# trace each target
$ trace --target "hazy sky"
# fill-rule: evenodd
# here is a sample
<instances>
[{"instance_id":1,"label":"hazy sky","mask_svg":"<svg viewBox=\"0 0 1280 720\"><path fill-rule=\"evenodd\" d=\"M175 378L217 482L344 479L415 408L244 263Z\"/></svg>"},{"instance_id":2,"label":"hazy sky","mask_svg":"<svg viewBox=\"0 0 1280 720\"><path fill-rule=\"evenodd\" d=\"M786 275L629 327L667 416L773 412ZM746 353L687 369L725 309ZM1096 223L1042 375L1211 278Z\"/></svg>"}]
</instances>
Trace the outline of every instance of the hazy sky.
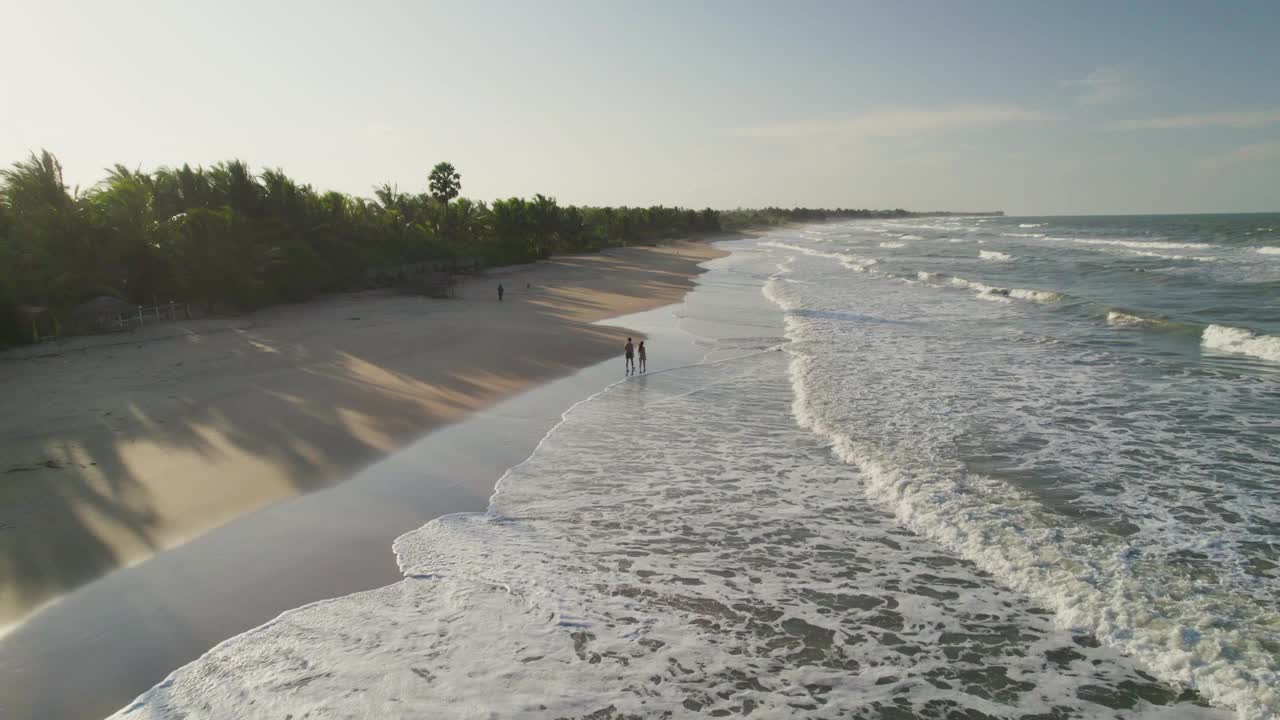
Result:
<instances>
[{"instance_id":1,"label":"hazy sky","mask_svg":"<svg viewBox=\"0 0 1280 720\"><path fill-rule=\"evenodd\" d=\"M256 166L277 166L313 186L365 195L384 180L418 192L433 162L451 160L463 174L464 195L482 199L541 192L571 203L732 207L767 205L1004 209L1016 214L1280 210L1280 2L817 2L451 2L0 0L0 62L5 70L0 115L0 164L45 147L61 157L70 183L88 186L114 162L143 167L241 158Z\"/></svg>"}]
</instances>

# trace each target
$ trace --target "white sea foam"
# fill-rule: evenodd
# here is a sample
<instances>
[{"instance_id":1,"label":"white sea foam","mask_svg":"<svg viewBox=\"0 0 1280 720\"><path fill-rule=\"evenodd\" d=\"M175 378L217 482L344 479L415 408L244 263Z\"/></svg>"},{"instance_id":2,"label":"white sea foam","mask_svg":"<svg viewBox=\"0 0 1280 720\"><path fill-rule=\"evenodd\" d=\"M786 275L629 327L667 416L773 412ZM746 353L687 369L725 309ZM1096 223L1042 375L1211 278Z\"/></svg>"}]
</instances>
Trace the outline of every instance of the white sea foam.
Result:
<instances>
[{"instance_id":1,"label":"white sea foam","mask_svg":"<svg viewBox=\"0 0 1280 720\"><path fill-rule=\"evenodd\" d=\"M761 246L790 250L809 256L833 259L839 261L844 267L857 272L866 272L870 268L878 263L877 259L863 258L845 253L829 252L778 241L763 241Z\"/></svg>"},{"instance_id":2,"label":"white sea foam","mask_svg":"<svg viewBox=\"0 0 1280 720\"><path fill-rule=\"evenodd\" d=\"M1052 291L1029 289L1014 288L1009 290L1010 296L1019 299L1040 303L1054 303L1063 300L1065 296L1060 293Z\"/></svg>"},{"instance_id":3,"label":"white sea foam","mask_svg":"<svg viewBox=\"0 0 1280 720\"><path fill-rule=\"evenodd\" d=\"M975 308L947 308L911 286L852 287L837 297L790 285L780 290L788 321L797 420L831 442L836 454L866 478L866 492L908 527L952 549L1055 612L1060 625L1091 629L1105 642L1141 659L1149 670L1170 681L1194 687L1212 701L1235 709L1241 718L1271 718L1280 708L1280 677L1273 661L1275 582L1249 569L1245 547L1260 541L1280 515L1264 484L1249 492L1211 471L1233 454L1232 467L1256 480L1259 466L1248 461L1266 450L1256 429L1241 427L1239 437L1217 438L1207 447L1185 428L1167 425L1202 390L1155 381L1146 389L1083 346L1025 343L1006 358L997 334L964 340L972 332L992 327ZM955 450L977 444L980 438L996 438L994 452L985 440L976 451L990 467L992 451L1036 487L1071 493L1060 507L999 477L970 471ZM1257 406L1259 389L1243 385L1214 388L1237 412ZM880 320L855 327L841 322L838 307ZM989 291L989 287L956 278L951 284ZM1125 528L1118 534L1106 529L1105 518ZM841 352L855 342L858 353Z\"/></svg>"},{"instance_id":4,"label":"white sea foam","mask_svg":"<svg viewBox=\"0 0 1280 720\"><path fill-rule=\"evenodd\" d=\"M895 249L905 247L907 246L907 243L894 241L884 241L879 244L880 247L888 249Z\"/></svg>"},{"instance_id":5,"label":"white sea foam","mask_svg":"<svg viewBox=\"0 0 1280 720\"><path fill-rule=\"evenodd\" d=\"M1210 325L1202 333L1202 346L1217 351L1250 356L1270 361L1280 362L1280 337L1258 334L1244 329L1218 325Z\"/></svg>"},{"instance_id":6,"label":"white sea foam","mask_svg":"<svg viewBox=\"0 0 1280 720\"><path fill-rule=\"evenodd\" d=\"M1159 320L1117 311L1109 311L1106 318L1106 322L1110 325L1117 327L1151 327L1164 324L1164 321Z\"/></svg>"},{"instance_id":7,"label":"white sea foam","mask_svg":"<svg viewBox=\"0 0 1280 720\"><path fill-rule=\"evenodd\" d=\"M975 290L979 299L996 302L1008 303L1012 299L1016 299L1040 303L1051 303L1060 301L1064 298L1063 294L1052 291L1030 289L998 287L953 276L948 278L948 282L955 287Z\"/></svg>"},{"instance_id":8,"label":"white sea foam","mask_svg":"<svg viewBox=\"0 0 1280 720\"><path fill-rule=\"evenodd\" d=\"M946 278L951 285L961 288L984 290L991 289L991 286L986 285L979 283L972 282L963 278L954 276Z\"/></svg>"},{"instance_id":9,"label":"white sea foam","mask_svg":"<svg viewBox=\"0 0 1280 720\"><path fill-rule=\"evenodd\" d=\"M1031 228L1042 227L1046 224L1042 223L1024 223L1019 225L1020 228Z\"/></svg>"},{"instance_id":10,"label":"white sea foam","mask_svg":"<svg viewBox=\"0 0 1280 720\"><path fill-rule=\"evenodd\" d=\"M1199 256L1130 249L1118 249L1117 252L1125 254L1181 261L1214 262L1218 261L1218 257L1214 256Z\"/></svg>"},{"instance_id":11,"label":"white sea foam","mask_svg":"<svg viewBox=\"0 0 1280 720\"><path fill-rule=\"evenodd\" d=\"M1272 246L1265 246L1257 249L1257 252L1261 254L1272 255L1280 255L1280 247Z\"/></svg>"},{"instance_id":12,"label":"white sea foam","mask_svg":"<svg viewBox=\"0 0 1280 720\"><path fill-rule=\"evenodd\" d=\"M905 234L898 236L903 240L921 240L925 239L922 236L910 234Z\"/></svg>"},{"instance_id":13,"label":"white sea foam","mask_svg":"<svg viewBox=\"0 0 1280 720\"><path fill-rule=\"evenodd\" d=\"M1121 254L1151 257L1180 261L1214 262L1219 259L1215 256L1191 255L1180 253L1159 252L1161 250L1192 249L1206 249L1218 247L1214 245L1199 243L1180 243L1082 239L1072 239L1076 243L1098 247L1102 250ZM1050 238L1054 240L1066 240L1066 238Z\"/></svg>"},{"instance_id":14,"label":"white sea foam","mask_svg":"<svg viewBox=\"0 0 1280 720\"><path fill-rule=\"evenodd\" d=\"M952 276L947 279L950 285L960 288L976 290L978 298L990 301L1007 303L1010 302L1010 296L1007 288L1001 288L972 281L959 277Z\"/></svg>"},{"instance_id":15,"label":"white sea foam","mask_svg":"<svg viewBox=\"0 0 1280 720\"><path fill-rule=\"evenodd\" d=\"M394 547L407 579L392 586L302 608L219 646L139 698L120 718L247 717L674 717L736 715L788 718L851 718L885 706L915 717L944 708L954 714L1021 712L1088 714L1101 710L1093 698L1144 693L1134 710L1190 708L1187 704L1153 706L1147 699L1174 694L1143 678L1123 659L1054 624L1028 602L929 541L903 532L892 516L867 502L866 480L832 457L823 441L798 426L786 412L793 398L786 354L765 351L724 363L635 378L573 408L527 462L505 474L488 513L446 516L400 538Z\"/></svg>"},{"instance_id":16,"label":"white sea foam","mask_svg":"<svg viewBox=\"0 0 1280 720\"><path fill-rule=\"evenodd\" d=\"M1159 252L1135 250L1122 250L1121 252L1127 254L1182 261L1191 260L1201 262L1215 262L1219 259L1215 256L1193 256L1178 254L1159 253Z\"/></svg>"},{"instance_id":17,"label":"white sea foam","mask_svg":"<svg viewBox=\"0 0 1280 720\"><path fill-rule=\"evenodd\" d=\"M1031 238L1042 238L1046 236L1044 233L1001 233L1002 236L1008 237Z\"/></svg>"},{"instance_id":18,"label":"white sea foam","mask_svg":"<svg viewBox=\"0 0 1280 720\"><path fill-rule=\"evenodd\" d=\"M968 231L973 232L975 228L963 226L958 223L939 224L935 223L915 223L885 222L884 227L895 229L899 231L904 230L927 230L947 232L964 231Z\"/></svg>"},{"instance_id":19,"label":"white sea foam","mask_svg":"<svg viewBox=\"0 0 1280 720\"><path fill-rule=\"evenodd\" d=\"M1204 243L1154 241L1076 238L1070 238L1071 241L1078 244L1112 246L1139 249L1197 249L1201 250L1217 248L1216 245Z\"/></svg>"},{"instance_id":20,"label":"white sea foam","mask_svg":"<svg viewBox=\"0 0 1280 720\"><path fill-rule=\"evenodd\" d=\"M999 251L979 250L979 258L990 261L1005 262L1015 259L1010 255Z\"/></svg>"}]
</instances>

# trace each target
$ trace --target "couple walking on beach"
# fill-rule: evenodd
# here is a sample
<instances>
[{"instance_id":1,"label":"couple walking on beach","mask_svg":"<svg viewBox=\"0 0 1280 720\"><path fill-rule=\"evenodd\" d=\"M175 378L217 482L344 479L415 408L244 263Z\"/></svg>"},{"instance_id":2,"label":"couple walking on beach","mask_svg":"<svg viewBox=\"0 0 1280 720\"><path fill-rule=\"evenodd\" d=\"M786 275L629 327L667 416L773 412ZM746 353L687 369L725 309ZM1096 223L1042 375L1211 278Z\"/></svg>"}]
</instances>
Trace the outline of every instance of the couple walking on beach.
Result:
<instances>
[{"instance_id":1,"label":"couple walking on beach","mask_svg":"<svg viewBox=\"0 0 1280 720\"><path fill-rule=\"evenodd\" d=\"M635 357L638 350L639 366L639 372L642 373L646 372L646 351L644 341L639 342L638 349L633 343L632 338L628 337L624 349L626 374L633 375L636 373L636 364Z\"/></svg>"}]
</instances>

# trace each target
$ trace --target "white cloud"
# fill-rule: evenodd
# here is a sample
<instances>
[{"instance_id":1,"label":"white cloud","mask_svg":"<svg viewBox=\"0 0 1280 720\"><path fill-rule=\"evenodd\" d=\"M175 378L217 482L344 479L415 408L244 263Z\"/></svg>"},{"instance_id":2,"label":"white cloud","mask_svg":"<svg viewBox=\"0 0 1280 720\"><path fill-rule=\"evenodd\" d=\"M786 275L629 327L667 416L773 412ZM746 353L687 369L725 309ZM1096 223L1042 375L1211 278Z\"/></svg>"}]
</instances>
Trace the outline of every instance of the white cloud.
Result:
<instances>
[{"instance_id":1,"label":"white cloud","mask_svg":"<svg viewBox=\"0 0 1280 720\"><path fill-rule=\"evenodd\" d=\"M1097 68L1082 80L1065 82L1064 86L1081 88L1081 93L1077 98L1078 102L1091 105L1125 101L1138 97L1141 93L1139 78L1132 68L1124 66Z\"/></svg>"},{"instance_id":2,"label":"white cloud","mask_svg":"<svg viewBox=\"0 0 1280 720\"><path fill-rule=\"evenodd\" d=\"M1149 118L1119 123L1113 126L1116 129L1126 130L1139 129L1194 129L1214 127L1247 128L1260 128L1280 123L1280 109L1276 110L1228 111Z\"/></svg>"},{"instance_id":3,"label":"white cloud","mask_svg":"<svg viewBox=\"0 0 1280 720\"><path fill-rule=\"evenodd\" d=\"M1276 160L1280 160L1280 139L1255 143L1238 147L1228 152L1208 158L1204 163L1205 167L1210 170L1219 171L1241 164Z\"/></svg>"},{"instance_id":4,"label":"white cloud","mask_svg":"<svg viewBox=\"0 0 1280 720\"><path fill-rule=\"evenodd\" d=\"M1045 114L1013 105L966 105L940 109L882 109L852 115L795 121L732 129L731 134L742 137L777 138L801 138L821 136L866 137L892 137L951 130L979 129L1014 123L1045 119Z\"/></svg>"}]
</instances>

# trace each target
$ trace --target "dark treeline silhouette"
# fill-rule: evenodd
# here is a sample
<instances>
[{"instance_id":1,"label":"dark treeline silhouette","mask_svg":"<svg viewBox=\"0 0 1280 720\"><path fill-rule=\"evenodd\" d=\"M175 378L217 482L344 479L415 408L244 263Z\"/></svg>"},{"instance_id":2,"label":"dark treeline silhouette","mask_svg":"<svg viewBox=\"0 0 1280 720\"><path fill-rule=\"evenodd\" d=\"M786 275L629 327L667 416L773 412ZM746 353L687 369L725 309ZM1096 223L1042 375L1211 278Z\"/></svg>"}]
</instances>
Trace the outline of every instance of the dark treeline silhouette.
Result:
<instances>
[{"instance_id":1,"label":"dark treeline silhouette","mask_svg":"<svg viewBox=\"0 0 1280 720\"><path fill-rule=\"evenodd\" d=\"M297 183L277 168L255 173L241 160L200 167L161 168L149 173L116 165L104 180L83 192L66 188L59 162L47 150L0 172L0 346L31 339L28 319L36 306L63 318L82 301L105 296L143 306L178 300L207 309L244 310L278 302L303 300L319 293L364 288L370 269L430 261L446 264L467 258L469 266L526 263L559 252L579 252L756 225L850 217L901 217L907 211L781 209L719 211L708 209L561 206L551 197L509 198L488 204L461 197L461 176L448 162L437 165L429 175L428 192L415 194L384 184L370 200Z\"/></svg>"}]
</instances>

